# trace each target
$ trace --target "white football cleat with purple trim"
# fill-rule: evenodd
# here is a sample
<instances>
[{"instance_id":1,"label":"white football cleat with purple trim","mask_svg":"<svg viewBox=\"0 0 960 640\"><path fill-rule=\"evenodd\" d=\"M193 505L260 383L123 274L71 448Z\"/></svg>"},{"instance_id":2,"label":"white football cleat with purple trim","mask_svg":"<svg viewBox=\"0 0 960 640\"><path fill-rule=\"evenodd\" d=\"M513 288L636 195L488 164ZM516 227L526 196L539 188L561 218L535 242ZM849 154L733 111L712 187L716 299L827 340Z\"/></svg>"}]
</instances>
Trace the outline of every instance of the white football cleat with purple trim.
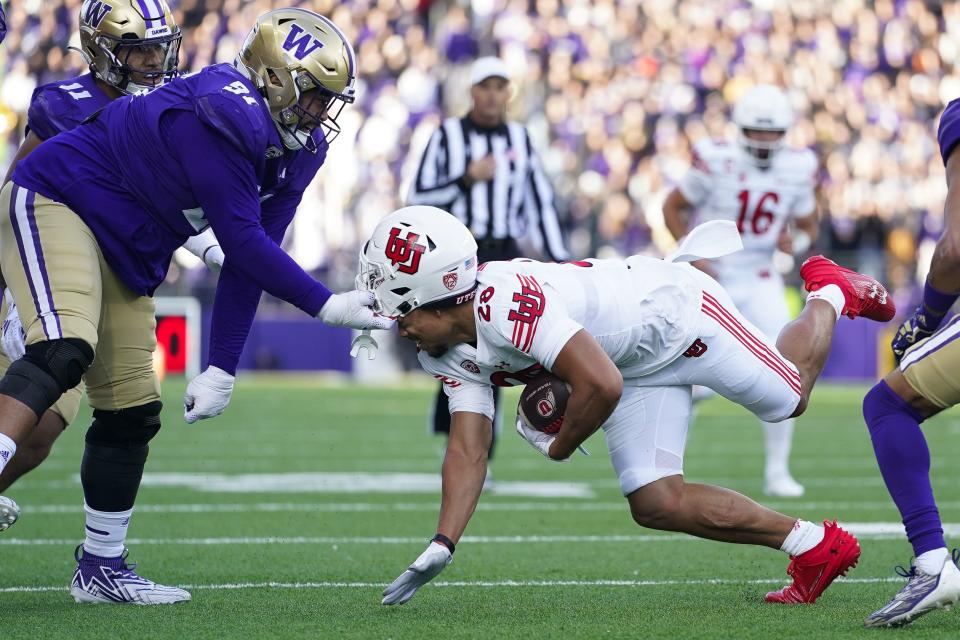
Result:
<instances>
[{"instance_id":1,"label":"white football cleat with purple trim","mask_svg":"<svg viewBox=\"0 0 960 640\"><path fill-rule=\"evenodd\" d=\"M71 585L70 592L76 602L85 603L128 604L149 605L178 603L191 600L190 593L182 589L161 585L140 576L133 571L137 564L126 564L127 552L116 558L105 558L87 553L80 544L75 553L78 563Z\"/></svg>"}]
</instances>

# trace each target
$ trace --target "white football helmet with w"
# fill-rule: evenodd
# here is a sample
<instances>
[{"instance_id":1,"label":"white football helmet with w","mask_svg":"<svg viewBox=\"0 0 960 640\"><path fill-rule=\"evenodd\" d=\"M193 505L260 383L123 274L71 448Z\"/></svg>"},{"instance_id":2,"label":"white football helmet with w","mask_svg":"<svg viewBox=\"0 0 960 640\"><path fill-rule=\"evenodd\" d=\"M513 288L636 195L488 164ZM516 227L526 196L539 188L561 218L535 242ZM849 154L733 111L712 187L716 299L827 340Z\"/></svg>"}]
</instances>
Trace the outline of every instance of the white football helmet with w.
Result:
<instances>
[{"instance_id":1,"label":"white football helmet with w","mask_svg":"<svg viewBox=\"0 0 960 640\"><path fill-rule=\"evenodd\" d=\"M732 119L738 128L738 143L751 161L762 167L769 166L774 156L784 146L784 135L794 122L794 113L786 94L775 85L761 84L750 89L742 96L733 109ZM771 141L754 140L747 135L747 131L771 131L780 133L779 137Z\"/></svg>"},{"instance_id":2,"label":"white football helmet with w","mask_svg":"<svg viewBox=\"0 0 960 640\"><path fill-rule=\"evenodd\" d=\"M477 268L477 244L469 230L452 215L438 208L427 206L410 206L398 210L385 217L377 226L360 253L359 274L356 281L358 289L373 291L376 297L375 309L379 313L393 317L404 315L417 308L428 306L434 307L458 304L472 299L476 288Z\"/></svg>"}]
</instances>

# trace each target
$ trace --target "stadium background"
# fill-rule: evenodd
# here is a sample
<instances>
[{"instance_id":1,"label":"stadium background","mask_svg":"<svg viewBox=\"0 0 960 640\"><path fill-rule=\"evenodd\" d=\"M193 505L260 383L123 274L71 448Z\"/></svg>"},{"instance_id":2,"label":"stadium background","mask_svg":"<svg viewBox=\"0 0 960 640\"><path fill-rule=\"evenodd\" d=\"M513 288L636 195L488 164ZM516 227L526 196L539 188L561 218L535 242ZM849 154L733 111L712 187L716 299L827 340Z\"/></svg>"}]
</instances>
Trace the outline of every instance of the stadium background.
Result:
<instances>
[{"instance_id":1,"label":"stadium background","mask_svg":"<svg viewBox=\"0 0 960 640\"><path fill-rule=\"evenodd\" d=\"M13 488L25 516L0 538L0 634L13 640L102 638L106 632L140 638L598 638L873 638L860 621L900 587L890 568L909 556L896 511L882 483L859 408L866 386L818 385L811 411L800 420L791 466L808 490L803 500L764 503L803 518L839 517L863 542L862 562L812 607L772 609L761 602L762 593L785 583L783 554L637 529L628 515L599 436L586 443L594 455L563 465L548 464L517 437L504 437L494 466L498 488L485 494L450 567L403 608L380 607L380 591L422 550L436 520L440 444L423 428L434 381L403 378L399 383L360 385L338 378L244 374L225 416L190 427L179 417L185 379L166 379L164 427L155 441L131 530L131 554L149 576L192 589L194 602L175 608L79 608L65 594L83 516L77 471L90 412L85 406L43 465ZM386 0L379 2L303 2L331 16L355 42L362 66L358 105L346 111L347 131L336 142L286 242L296 259L338 288L352 284L357 241L379 216L397 206L413 161L440 115L465 111L464 71L475 54L500 53L514 73L519 92L510 109L529 123L557 186L576 256L667 251L659 201L688 166L690 144L702 135L724 133L727 105L752 81L786 84L801 116L790 142L814 148L822 161L823 251L891 283L902 309L908 309L942 220L944 178L934 139L938 113L960 90L960 7L938 2L660 0L656 3L475 0L472 4ZM63 52L75 35L80 0L15 0L7 4L10 34L0 49L0 125L7 159L19 143L30 93L34 85L82 72L79 56ZM702 404L686 451L686 476L760 497L763 451L755 420L733 404L715 400ZM229 60L258 13L287 2L172 0L184 37L184 69ZM927 425L940 510L951 540L960 532L957 460L960 423L948 412ZM163 293L196 296L208 306L215 283L206 271L178 255ZM956 615L931 614L908 630L912 639L956 638ZM259 319L290 323L279 333L303 340L293 328L319 325L268 299ZM868 361L853 339L834 343L850 361ZM343 352L344 344L320 343L316 350Z\"/></svg>"},{"instance_id":2,"label":"stadium background","mask_svg":"<svg viewBox=\"0 0 960 640\"><path fill-rule=\"evenodd\" d=\"M937 118L945 104L960 93L960 5L922 0L663 1L460 0L376 0L364 1L170 0L184 34L180 66L187 71L231 59L258 14L281 5L306 6L331 17L355 45L360 67L357 103L343 115L344 129L307 194L284 244L299 263L337 290L352 286L358 243L379 217L397 207L426 139L444 115L463 114L468 107L467 67L476 55L498 54L508 63L516 91L509 112L528 124L553 179L573 254L577 257L664 253L672 247L660 213L661 201L687 168L691 144L704 135L731 135L727 108L751 83L770 82L785 86L799 116L789 144L813 148L821 161L820 190L822 232L816 250L889 283L901 310L911 307L941 225L945 185L935 137ZM8 159L20 142L31 91L36 85L83 72L81 57L65 48L77 45L77 18L82 0L17 0L8 9L9 36L2 49L4 77L0 91L0 129L5 143L1 152ZM179 252L160 295L195 295L208 309L216 282L188 253ZM290 363L290 350L266 341L245 356L244 366L263 368L349 368L351 363L322 353L316 363ZM274 300L266 300L259 315L291 326L298 312ZM781 261L796 283L792 260ZM859 337L871 345L884 339L872 335ZM272 324L256 335L280 334ZM344 342L337 333L314 336Z\"/></svg>"}]
</instances>

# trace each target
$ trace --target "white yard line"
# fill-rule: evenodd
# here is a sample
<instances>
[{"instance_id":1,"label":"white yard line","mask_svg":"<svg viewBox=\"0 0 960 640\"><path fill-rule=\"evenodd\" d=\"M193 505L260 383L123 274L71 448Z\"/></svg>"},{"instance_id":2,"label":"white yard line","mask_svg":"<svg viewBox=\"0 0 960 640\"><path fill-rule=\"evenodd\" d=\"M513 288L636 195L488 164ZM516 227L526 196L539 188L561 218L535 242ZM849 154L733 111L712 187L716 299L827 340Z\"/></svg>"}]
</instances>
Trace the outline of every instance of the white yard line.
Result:
<instances>
[{"instance_id":1,"label":"white yard line","mask_svg":"<svg viewBox=\"0 0 960 640\"><path fill-rule=\"evenodd\" d=\"M439 499L418 502L268 502L230 503L138 504L135 509L136 514L159 513L199 514L216 513L285 512L349 513L354 512L436 512L439 508ZM568 512L572 511L593 512L626 512L628 508L625 500L601 502L586 501L498 502L495 490L486 501L481 501L477 507L477 511L502 512ZM893 501L811 501L803 502L784 500L762 503L791 513L800 510L822 510L824 516L832 516L847 510L895 509ZM82 504L29 505L21 504L23 513L28 516L84 513ZM960 501L946 501L939 503L941 509L960 509Z\"/></svg>"},{"instance_id":2,"label":"white yard line","mask_svg":"<svg viewBox=\"0 0 960 640\"><path fill-rule=\"evenodd\" d=\"M771 578L767 579L700 579L678 580L529 580L465 581L438 581L429 583L431 587L449 588L477 587L481 588L594 587L633 587L698 586L737 585L777 585L785 583L788 578ZM390 584L386 582L305 582L301 583L273 582L245 582L243 583L201 584L177 585L188 590L232 590L255 589L335 589L354 588L365 589L382 588ZM69 588L60 584L55 586L24 586L0 587L0 593L66 592ZM839 578L834 584L870 584L902 582L902 577L877 577L875 578Z\"/></svg>"},{"instance_id":3,"label":"white yard line","mask_svg":"<svg viewBox=\"0 0 960 640\"><path fill-rule=\"evenodd\" d=\"M258 537L158 538L128 539L127 545L176 545L195 546L250 545L268 544L277 545L401 544L412 544L423 543L425 538L418 536L353 537L349 536L262 536ZM641 543L664 542L705 542L705 540L682 534L582 535L565 535L465 536L461 542L468 544L518 544L541 543ZM905 537L901 523L891 522L850 522L840 524L849 531L862 538L879 539L899 539ZM76 544L77 539L42 539L18 538L3 536L0 540L0 546L56 546ZM944 533L951 536L960 535L960 523L943 523Z\"/></svg>"}]
</instances>

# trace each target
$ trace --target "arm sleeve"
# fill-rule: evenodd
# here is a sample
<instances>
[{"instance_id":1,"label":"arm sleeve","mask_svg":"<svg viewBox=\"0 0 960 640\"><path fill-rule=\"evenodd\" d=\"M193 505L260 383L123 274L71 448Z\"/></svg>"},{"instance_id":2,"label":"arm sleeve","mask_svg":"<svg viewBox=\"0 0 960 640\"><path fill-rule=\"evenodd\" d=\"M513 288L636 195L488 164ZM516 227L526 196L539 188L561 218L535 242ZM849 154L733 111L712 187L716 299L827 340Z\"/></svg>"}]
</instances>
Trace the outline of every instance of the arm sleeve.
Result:
<instances>
[{"instance_id":1,"label":"arm sleeve","mask_svg":"<svg viewBox=\"0 0 960 640\"><path fill-rule=\"evenodd\" d=\"M235 375L243 347L248 337L259 303L263 289L240 271L228 257L221 272L215 296L211 322L212 329L209 350L209 364ZM302 191L288 190L261 204L265 230L273 242L279 246L301 200Z\"/></svg>"},{"instance_id":2,"label":"arm sleeve","mask_svg":"<svg viewBox=\"0 0 960 640\"><path fill-rule=\"evenodd\" d=\"M447 174L449 163L447 158L448 148L445 129L441 126L431 137L421 159L417 172L411 185L408 200L408 205L426 205L437 206L442 208L447 207L459 196L464 187L463 176L450 178Z\"/></svg>"},{"instance_id":3,"label":"arm sleeve","mask_svg":"<svg viewBox=\"0 0 960 640\"><path fill-rule=\"evenodd\" d=\"M541 160L533 148L528 135L525 135L530 166L530 171L525 186L523 205L528 224L535 246L553 261L559 262L569 260L569 254L564 244L563 235L557 210L555 206L554 192L543 168Z\"/></svg>"},{"instance_id":4,"label":"arm sleeve","mask_svg":"<svg viewBox=\"0 0 960 640\"><path fill-rule=\"evenodd\" d=\"M462 379L459 372L453 371L451 366L443 359L435 359L422 352L417 356L421 366L427 373L432 375L442 383L442 388L449 400L449 411L451 415L456 412L466 412L480 414L494 420L494 405L492 388L489 383L484 383L474 379Z\"/></svg>"},{"instance_id":5,"label":"arm sleeve","mask_svg":"<svg viewBox=\"0 0 960 640\"><path fill-rule=\"evenodd\" d=\"M180 112L169 119L166 130L172 150L181 150L177 157L196 199L214 231L227 258L227 264L262 289L315 317L331 293L326 287L309 276L268 235L261 221L261 208L256 181L251 161L243 157L232 144L216 135L189 112ZM205 149L206 153L198 153L196 149Z\"/></svg>"},{"instance_id":6,"label":"arm sleeve","mask_svg":"<svg viewBox=\"0 0 960 640\"><path fill-rule=\"evenodd\" d=\"M27 114L27 123L26 132L31 132L42 140L47 140L70 127L57 116L57 107L63 110L62 96L52 95L48 92L41 89L36 89L32 97Z\"/></svg>"}]
</instances>

